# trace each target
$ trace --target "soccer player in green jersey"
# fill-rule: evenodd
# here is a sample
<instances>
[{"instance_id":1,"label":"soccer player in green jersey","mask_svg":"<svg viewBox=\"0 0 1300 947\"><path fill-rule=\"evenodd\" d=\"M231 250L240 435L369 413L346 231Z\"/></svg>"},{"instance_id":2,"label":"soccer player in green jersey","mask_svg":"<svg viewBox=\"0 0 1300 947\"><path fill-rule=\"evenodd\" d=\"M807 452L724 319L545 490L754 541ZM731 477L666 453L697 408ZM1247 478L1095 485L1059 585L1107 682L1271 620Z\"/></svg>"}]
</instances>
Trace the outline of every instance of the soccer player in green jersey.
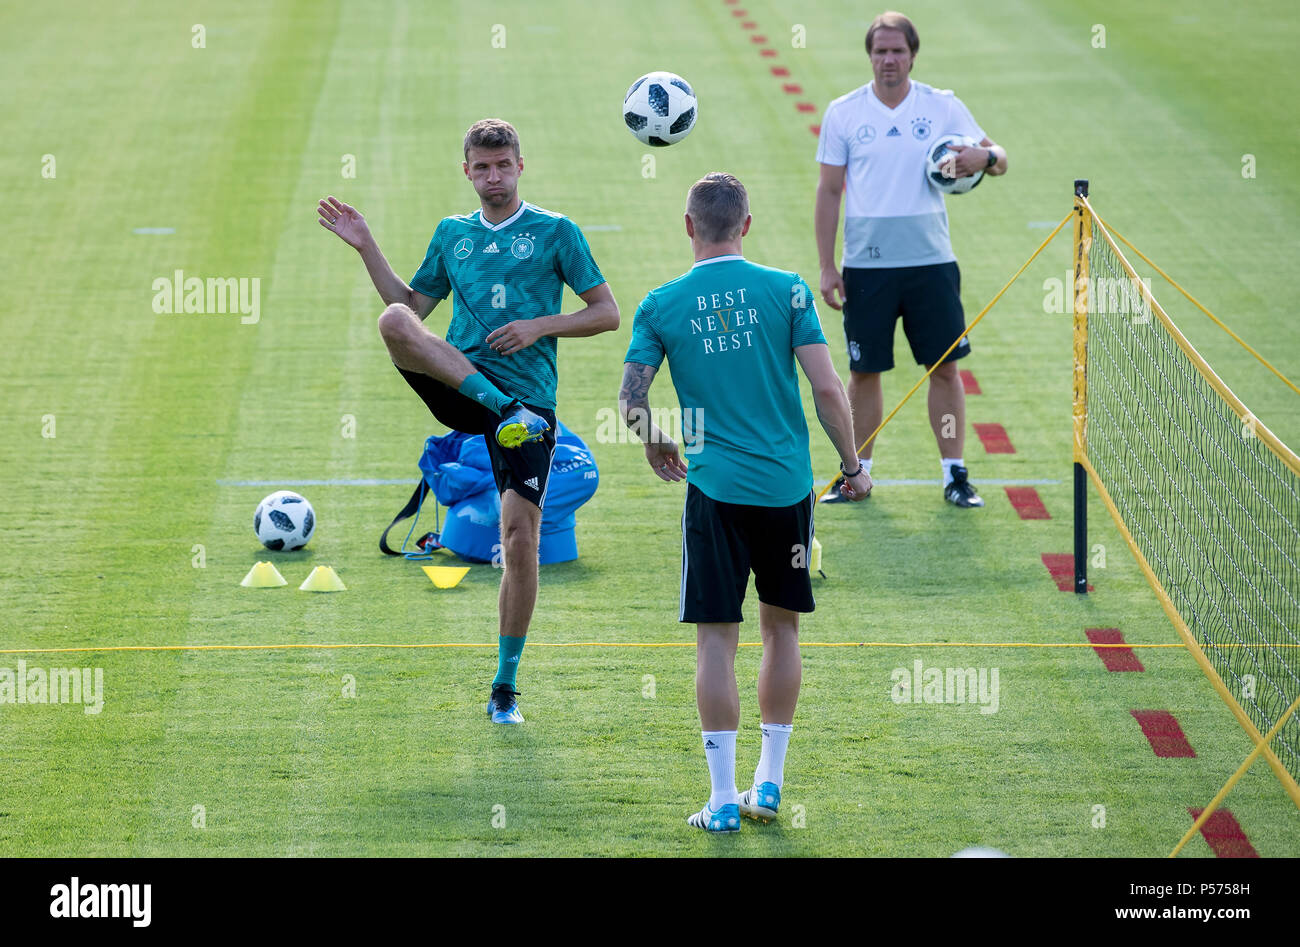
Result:
<instances>
[{"instance_id":1,"label":"soccer player in green jersey","mask_svg":"<svg viewBox=\"0 0 1300 947\"><path fill-rule=\"evenodd\" d=\"M814 609L808 563L812 535L813 485L808 432L800 396L796 360L810 381L819 420L840 455L845 478L840 490L847 499L863 499L872 483L858 460L849 401L831 362L810 289L797 274L748 262L741 254L741 243L751 224L745 187L731 174L714 172L694 184L689 193L684 221L696 262L688 273L650 292L637 309L619 397L623 420L641 437L651 469L664 482L687 481L683 527L683 556L679 621L697 624L697 701L712 789L708 804L687 819L689 825L712 832L737 832L741 814L766 823L777 816L786 752L801 680L798 616ZM739 698L734 668L743 603L751 568L755 575L763 656L758 682L762 745L752 788L738 795L735 780L735 748L739 717ZM652 423L647 391L665 357L680 401L689 467L683 461L677 445Z\"/></svg>"},{"instance_id":2,"label":"soccer player in green jersey","mask_svg":"<svg viewBox=\"0 0 1300 947\"><path fill-rule=\"evenodd\" d=\"M517 702L516 671L537 597L539 529L555 443L556 340L560 337L587 337L619 328L618 306L579 228L568 218L521 201L516 184L524 169L516 130L507 122L488 118L471 126L464 139L464 170L482 205L470 214L446 217L437 226L424 261L409 285L397 276L379 249L361 213L332 197L318 203L319 222L358 251L386 308L379 318L379 332L397 369L438 420L451 429L485 436L501 501L501 535L505 566L499 594L499 658L487 710L494 723L523 723ZM453 314L444 340L422 323L438 303L454 292ZM559 314L565 283L587 304L579 312Z\"/></svg>"}]
</instances>

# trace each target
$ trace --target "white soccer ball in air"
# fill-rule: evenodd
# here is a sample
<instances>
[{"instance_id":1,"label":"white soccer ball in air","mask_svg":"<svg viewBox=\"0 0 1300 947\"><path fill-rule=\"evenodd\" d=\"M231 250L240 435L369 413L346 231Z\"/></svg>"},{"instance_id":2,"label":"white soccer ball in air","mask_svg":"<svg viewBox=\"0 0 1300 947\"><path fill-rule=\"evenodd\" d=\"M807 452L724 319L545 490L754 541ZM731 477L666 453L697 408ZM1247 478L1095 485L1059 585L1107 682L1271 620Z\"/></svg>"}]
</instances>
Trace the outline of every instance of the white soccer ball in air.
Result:
<instances>
[{"instance_id":1,"label":"white soccer ball in air","mask_svg":"<svg viewBox=\"0 0 1300 947\"><path fill-rule=\"evenodd\" d=\"M258 538L266 548L277 551L293 551L301 548L311 539L316 523L315 513L310 503L299 494L286 490L276 492L263 499L257 506L254 516L254 529Z\"/></svg>"},{"instance_id":2,"label":"white soccer ball in air","mask_svg":"<svg viewBox=\"0 0 1300 947\"><path fill-rule=\"evenodd\" d=\"M930 185L943 193L955 195L967 193L978 185L984 176L984 170L977 171L974 175L967 177L953 177L951 167L946 170L942 167L945 161L957 154L948 147L954 144L975 147L980 144L969 136L949 134L940 137L932 142L926 156L925 167L926 178Z\"/></svg>"},{"instance_id":3,"label":"white soccer ball in air","mask_svg":"<svg viewBox=\"0 0 1300 947\"><path fill-rule=\"evenodd\" d=\"M675 144L685 138L695 125L698 114L697 102L691 86L682 78L672 73L659 71L650 73L637 79L627 92L623 105L623 118L629 130L641 143L658 147Z\"/></svg>"}]
</instances>

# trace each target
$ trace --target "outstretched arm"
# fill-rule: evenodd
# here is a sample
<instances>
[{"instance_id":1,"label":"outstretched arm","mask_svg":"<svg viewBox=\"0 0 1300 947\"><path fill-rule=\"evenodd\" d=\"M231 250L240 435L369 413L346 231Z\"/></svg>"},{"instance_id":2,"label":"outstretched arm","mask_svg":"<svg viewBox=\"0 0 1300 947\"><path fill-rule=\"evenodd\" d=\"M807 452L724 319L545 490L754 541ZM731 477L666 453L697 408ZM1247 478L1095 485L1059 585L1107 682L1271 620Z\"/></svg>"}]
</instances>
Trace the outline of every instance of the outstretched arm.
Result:
<instances>
[{"instance_id":1,"label":"outstretched arm","mask_svg":"<svg viewBox=\"0 0 1300 947\"><path fill-rule=\"evenodd\" d=\"M676 443L653 423L648 400L648 391L657 372L656 367L634 362L626 362L619 398L620 413L625 423L645 445L645 456L655 474L667 482L679 481L686 476L687 468L680 456Z\"/></svg>"},{"instance_id":2,"label":"outstretched arm","mask_svg":"<svg viewBox=\"0 0 1300 947\"><path fill-rule=\"evenodd\" d=\"M425 319L439 301L416 291L397 275L378 247L363 216L354 208L331 196L320 201L318 207L318 223L337 235L346 243L358 251L377 291L386 304L400 303L412 309L420 319Z\"/></svg>"}]
</instances>

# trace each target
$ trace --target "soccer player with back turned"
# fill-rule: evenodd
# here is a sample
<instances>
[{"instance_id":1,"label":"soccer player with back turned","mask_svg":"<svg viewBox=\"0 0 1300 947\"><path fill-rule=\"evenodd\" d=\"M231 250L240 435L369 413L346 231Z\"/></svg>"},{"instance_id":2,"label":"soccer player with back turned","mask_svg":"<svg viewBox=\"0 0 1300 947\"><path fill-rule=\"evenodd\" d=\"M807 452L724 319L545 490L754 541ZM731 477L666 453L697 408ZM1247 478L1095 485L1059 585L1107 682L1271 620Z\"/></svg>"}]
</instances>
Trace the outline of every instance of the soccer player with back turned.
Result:
<instances>
[{"instance_id":1,"label":"soccer player with back turned","mask_svg":"<svg viewBox=\"0 0 1300 947\"><path fill-rule=\"evenodd\" d=\"M648 293L637 311L620 394L620 409L626 422L641 437L651 469L665 482L686 480L679 621L697 624L697 701L712 789L709 802L686 821L709 832L737 832L741 814L766 822L777 816L786 752L801 680L798 634L799 614L814 610L808 563L812 534L812 475L808 435L795 367L796 359L812 385L818 417L840 456L847 479L840 492L851 500L865 497L872 485L855 452L849 403L833 367L808 285L796 274L751 263L741 255L741 243L751 224L746 190L733 175L715 172L698 181L689 192L685 220L696 262L688 273ZM743 602L751 569L755 575L763 653L758 682L762 746L752 788L738 795L734 776L739 699L734 669ZM690 465L686 467L676 445L651 420L647 389L666 357L680 402Z\"/></svg>"},{"instance_id":2,"label":"soccer player with back turned","mask_svg":"<svg viewBox=\"0 0 1300 947\"><path fill-rule=\"evenodd\" d=\"M944 196L926 182L922 169L930 142L944 134L964 134L981 143L978 147L954 146L953 176L967 177L982 169L989 175L1003 175L1007 166L1006 152L986 137L964 104L951 93L909 79L920 42L913 23L901 13L887 12L875 18L865 37L874 81L831 102L821 125L817 155L821 171L816 194L815 229L821 269L820 290L828 306L842 310L850 363L849 397L854 409L855 442L860 447L883 418L882 373L892 369L894 329L899 316L916 362L933 367L966 327L960 297L960 275L950 241ZM940 451L945 500L961 508L984 506L964 466L965 392L955 361L971 352L964 337L930 376L928 402L930 421ZM841 195L845 204L843 271L833 260ZM874 441L862 453L864 466L871 470ZM822 502L836 502L839 497L831 492Z\"/></svg>"},{"instance_id":3,"label":"soccer player with back turned","mask_svg":"<svg viewBox=\"0 0 1300 947\"><path fill-rule=\"evenodd\" d=\"M444 218L436 228L424 261L409 286L397 276L380 251L360 213L332 197L319 203L320 223L358 251L386 308L379 318L379 330L397 370L442 424L468 434L484 434L501 500L501 535L505 566L499 594L499 658L487 710L494 723L523 723L516 699L516 671L537 597L539 529L555 443L556 338L595 335L619 327L618 307L578 227L566 217L521 201L516 186L523 169L516 130L503 120L487 119L474 124L465 136L463 171L474 187L482 206L472 213ZM445 341L422 325L436 304L454 291L454 306ZM565 283L588 305L575 313L559 314Z\"/></svg>"}]
</instances>

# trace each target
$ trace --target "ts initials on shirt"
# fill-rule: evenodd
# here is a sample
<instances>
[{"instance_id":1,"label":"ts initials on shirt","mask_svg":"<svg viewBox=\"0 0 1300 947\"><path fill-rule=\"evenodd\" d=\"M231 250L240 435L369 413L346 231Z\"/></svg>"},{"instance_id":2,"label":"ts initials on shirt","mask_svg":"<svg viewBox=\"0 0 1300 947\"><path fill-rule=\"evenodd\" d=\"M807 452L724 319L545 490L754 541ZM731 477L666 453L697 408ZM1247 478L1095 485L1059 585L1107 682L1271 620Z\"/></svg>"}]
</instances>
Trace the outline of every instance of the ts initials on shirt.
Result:
<instances>
[{"instance_id":1,"label":"ts initials on shirt","mask_svg":"<svg viewBox=\"0 0 1300 947\"><path fill-rule=\"evenodd\" d=\"M753 326L758 325L757 308L745 306L746 288L740 287L696 297L698 315L690 317L691 335L700 337L704 354L732 351L753 346Z\"/></svg>"}]
</instances>

